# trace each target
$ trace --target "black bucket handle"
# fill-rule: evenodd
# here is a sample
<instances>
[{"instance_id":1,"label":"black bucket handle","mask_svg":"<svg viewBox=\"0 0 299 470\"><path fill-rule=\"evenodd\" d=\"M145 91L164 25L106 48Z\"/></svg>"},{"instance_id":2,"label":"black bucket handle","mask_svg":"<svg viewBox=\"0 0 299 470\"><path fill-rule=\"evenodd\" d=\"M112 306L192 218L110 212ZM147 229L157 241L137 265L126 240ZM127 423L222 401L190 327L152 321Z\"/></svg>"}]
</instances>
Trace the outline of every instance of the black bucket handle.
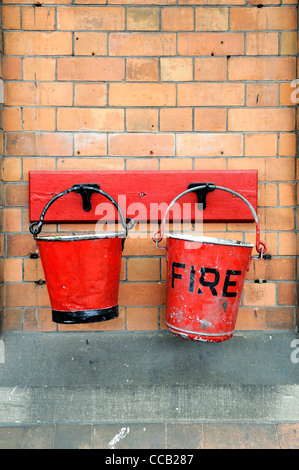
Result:
<instances>
[{"instance_id":1,"label":"black bucket handle","mask_svg":"<svg viewBox=\"0 0 299 470\"><path fill-rule=\"evenodd\" d=\"M163 239L164 233L164 227L167 215L170 209L175 202L183 196L191 192L197 192L195 191L205 190L212 191L216 189L228 192L235 196L239 197L242 201L246 203L253 215L256 226L256 241L255 246L260 258L265 254L267 250L267 246L264 242L260 240L260 230L258 218L256 212L253 207L245 197L234 191L228 188L214 185L213 183L208 184L200 184L197 186L191 187L190 189L186 190L174 198L168 207L161 223L161 230L156 231L153 235L152 239L156 242L156 246L158 247L158 243Z\"/></svg>"},{"instance_id":2,"label":"black bucket handle","mask_svg":"<svg viewBox=\"0 0 299 470\"><path fill-rule=\"evenodd\" d=\"M135 223L132 218L128 218L125 220L123 213L116 201L108 194L102 190L101 190L99 186L94 184L76 184L70 188L63 191L56 195L47 203L42 212L40 218L39 222L34 222L30 224L29 229L33 235L36 240L38 234L42 231L43 224L46 213L51 205L58 199L72 192L80 193L83 198L83 206L85 205L84 210L90 210L86 206L86 194L89 194L89 198L90 200L90 195L94 192L98 193L109 199L111 203L115 206L119 214L121 222L125 230L126 238L128 233L128 230L132 229ZM36 229L33 228L37 225Z\"/></svg>"}]
</instances>

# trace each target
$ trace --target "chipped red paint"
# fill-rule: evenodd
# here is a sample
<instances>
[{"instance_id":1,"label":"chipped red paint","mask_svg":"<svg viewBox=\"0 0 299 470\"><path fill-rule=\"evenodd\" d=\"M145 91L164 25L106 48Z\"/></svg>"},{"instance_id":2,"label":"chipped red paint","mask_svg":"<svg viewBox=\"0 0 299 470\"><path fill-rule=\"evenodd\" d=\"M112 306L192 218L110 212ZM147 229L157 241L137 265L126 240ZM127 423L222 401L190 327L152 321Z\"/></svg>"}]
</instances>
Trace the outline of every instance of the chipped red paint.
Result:
<instances>
[{"instance_id":1,"label":"chipped red paint","mask_svg":"<svg viewBox=\"0 0 299 470\"><path fill-rule=\"evenodd\" d=\"M178 237L174 235L168 237L166 254L167 264L167 294L166 321L168 329L174 334L191 340L217 342L227 340L233 335L246 274L250 262L253 245L206 237Z\"/></svg>"}]
</instances>

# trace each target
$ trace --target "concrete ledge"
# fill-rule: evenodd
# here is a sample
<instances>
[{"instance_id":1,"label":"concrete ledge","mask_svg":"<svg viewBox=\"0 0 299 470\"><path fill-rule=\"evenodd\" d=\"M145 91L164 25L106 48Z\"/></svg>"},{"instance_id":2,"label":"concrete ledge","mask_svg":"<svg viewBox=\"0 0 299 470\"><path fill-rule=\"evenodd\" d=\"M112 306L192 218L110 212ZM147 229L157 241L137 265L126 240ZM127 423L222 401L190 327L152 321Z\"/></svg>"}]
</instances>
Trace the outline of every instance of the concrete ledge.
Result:
<instances>
[{"instance_id":1,"label":"concrete ledge","mask_svg":"<svg viewBox=\"0 0 299 470\"><path fill-rule=\"evenodd\" d=\"M230 340L218 344L195 343L176 338L168 332L146 333L112 332L87 332L83 333L11 333L4 336L5 362L0 365L0 424L68 423L159 422L250 421L258 422L299 421L299 363L292 362L291 355L294 350L291 345L296 336L291 332L237 334Z\"/></svg>"}]
</instances>

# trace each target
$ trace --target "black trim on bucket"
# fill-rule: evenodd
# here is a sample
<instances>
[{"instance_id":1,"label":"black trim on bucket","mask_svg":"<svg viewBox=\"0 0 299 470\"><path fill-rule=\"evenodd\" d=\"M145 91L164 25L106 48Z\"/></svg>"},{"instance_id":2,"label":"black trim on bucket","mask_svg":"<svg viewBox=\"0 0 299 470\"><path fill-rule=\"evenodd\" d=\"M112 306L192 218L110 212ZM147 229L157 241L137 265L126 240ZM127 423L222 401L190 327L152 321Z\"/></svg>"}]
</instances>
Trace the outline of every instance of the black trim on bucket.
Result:
<instances>
[{"instance_id":1,"label":"black trim on bucket","mask_svg":"<svg viewBox=\"0 0 299 470\"><path fill-rule=\"evenodd\" d=\"M111 307L102 309L82 310L77 311L73 310L69 311L64 311L52 310L52 318L53 322L64 324L70 324L87 323L100 322L110 320L118 317L119 314L118 309L118 305Z\"/></svg>"}]
</instances>

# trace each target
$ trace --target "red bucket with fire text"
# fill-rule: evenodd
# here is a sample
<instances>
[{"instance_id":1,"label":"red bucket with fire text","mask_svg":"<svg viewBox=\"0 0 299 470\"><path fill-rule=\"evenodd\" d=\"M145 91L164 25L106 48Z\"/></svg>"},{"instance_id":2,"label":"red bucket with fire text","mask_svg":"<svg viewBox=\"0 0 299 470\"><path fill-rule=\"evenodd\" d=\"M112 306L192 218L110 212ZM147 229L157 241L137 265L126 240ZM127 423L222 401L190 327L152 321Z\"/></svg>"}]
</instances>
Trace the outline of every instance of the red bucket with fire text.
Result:
<instances>
[{"instance_id":1,"label":"red bucket with fire text","mask_svg":"<svg viewBox=\"0 0 299 470\"><path fill-rule=\"evenodd\" d=\"M246 274L250 266L252 249L254 245L237 241L186 234L172 234L168 233L166 247L167 274L166 323L168 329L175 335L191 340L199 341L218 342L225 341L233 336L244 283ZM260 232L257 214L251 204L241 195L227 188L213 185L210 190L221 190L226 191L242 199L252 211L256 225L256 249L259 254L257 258L262 258L267 249L265 243L260 240ZM158 243L163 239L165 222L169 211L176 201L187 193L205 188L199 185L183 192L170 203L161 224L161 229L152 236L158 248Z\"/></svg>"},{"instance_id":2,"label":"red bucket with fire text","mask_svg":"<svg viewBox=\"0 0 299 470\"><path fill-rule=\"evenodd\" d=\"M91 184L76 185L54 196L47 204L41 214L39 222L32 223L29 228L37 243L52 308L52 320L57 323L69 324L99 322L113 319L118 317L118 297L121 267L121 259L124 243L129 229L133 227L134 223L131 219L124 220L123 214L117 203L110 195L99 189L99 185ZM98 193L107 198L117 209L123 229L120 231L73 235L36 236L41 232L45 215L50 206L60 197L65 196L72 192L82 195L84 210L90 210L90 198L92 193Z\"/></svg>"}]
</instances>

